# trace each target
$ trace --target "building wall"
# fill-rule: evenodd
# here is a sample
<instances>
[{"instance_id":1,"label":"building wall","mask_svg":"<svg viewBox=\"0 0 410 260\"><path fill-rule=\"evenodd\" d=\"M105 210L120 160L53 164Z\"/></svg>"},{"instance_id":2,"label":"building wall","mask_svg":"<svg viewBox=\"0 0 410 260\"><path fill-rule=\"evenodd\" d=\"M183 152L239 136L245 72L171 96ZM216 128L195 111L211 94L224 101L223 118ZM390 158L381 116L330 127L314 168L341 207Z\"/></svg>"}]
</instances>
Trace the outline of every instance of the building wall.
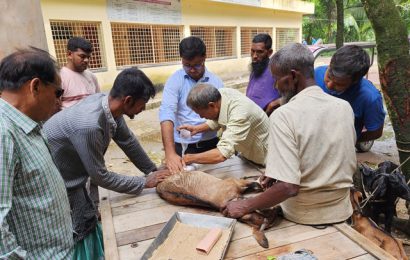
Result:
<instances>
[{"instance_id":1,"label":"building wall","mask_svg":"<svg viewBox=\"0 0 410 260\"><path fill-rule=\"evenodd\" d=\"M24 48L31 46L46 50L47 50L47 43L44 30L43 19L40 14L41 14L40 0L34 0L30 1L24 0L15 0L13 1L0 1L0 10L2 10L2 14L0 17L0 29L1 33L0 42L0 59L16 50L16 48Z\"/></svg>"},{"instance_id":2,"label":"building wall","mask_svg":"<svg viewBox=\"0 0 410 260\"><path fill-rule=\"evenodd\" d=\"M226 80L241 77L247 78L249 73L248 66L250 60L249 56L241 56L241 46L240 27L267 27L272 28L273 48L276 49L275 32L277 28L295 28L299 29L299 35L297 41L301 40L302 13L298 12L280 11L268 8L264 8L216 2L205 0L181 0L182 25L184 26L184 37L189 36L190 32L190 26L228 26L236 28L236 58L220 59L208 59L206 63L208 69L216 73ZM114 51L110 20L109 22L106 6L106 0L71 0L67 1L53 0L41 0L45 29L50 53L56 55L51 29L50 20L63 20L94 21L101 22L102 36L102 51L104 54L106 69L94 71L103 88L109 89L113 81L120 70L115 63ZM144 65L138 66L156 83L164 83L169 75L181 67L180 61L165 64Z\"/></svg>"}]
</instances>

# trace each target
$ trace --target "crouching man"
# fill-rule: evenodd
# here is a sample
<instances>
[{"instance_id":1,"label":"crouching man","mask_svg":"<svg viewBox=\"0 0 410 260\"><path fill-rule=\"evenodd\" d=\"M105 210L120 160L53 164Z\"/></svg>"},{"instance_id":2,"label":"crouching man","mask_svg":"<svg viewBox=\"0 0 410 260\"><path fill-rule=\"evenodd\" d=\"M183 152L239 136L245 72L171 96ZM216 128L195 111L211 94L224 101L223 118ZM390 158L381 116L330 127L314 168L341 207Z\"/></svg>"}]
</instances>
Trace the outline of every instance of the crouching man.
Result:
<instances>
[{"instance_id":1,"label":"crouching man","mask_svg":"<svg viewBox=\"0 0 410 260\"><path fill-rule=\"evenodd\" d=\"M267 149L267 145L269 121L267 115L262 109L243 94L236 90L227 88L218 89L209 84L201 83L195 86L190 92L188 96L187 103L189 107L203 118L209 119L205 123L198 125L182 125L178 129L185 129L190 131L192 135L204 132L215 130L221 127L224 130L216 148L210 150L202 153L192 154L187 154L182 158L186 164L196 163L209 164L222 162L229 158L237 152L240 152L243 157L257 164L264 165Z\"/></svg>"},{"instance_id":2,"label":"crouching man","mask_svg":"<svg viewBox=\"0 0 410 260\"><path fill-rule=\"evenodd\" d=\"M285 104L273 112L270 118L270 124L266 171L263 183L268 187L266 191L251 199L229 202L223 210L224 215L235 218L241 217L246 213L280 204L286 218L297 223L314 225L335 223L344 221L352 215L352 208L349 198L349 189L352 185L352 177L356 168L356 158L354 145L356 140L353 111L347 102L324 93L320 87L316 86L314 78L313 56L311 52L301 44L295 43L286 46L273 55L270 61L272 75L276 78L276 87L281 94Z\"/></svg>"},{"instance_id":3,"label":"crouching man","mask_svg":"<svg viewBox=\"0 0 410 260\"><path fill-rule=\"evenodd\" d=\"M157 168L147 155L127 125L123 116L127 116L131 119L145 109L146 102L156 94L152 83L143 72L135 68L129 68L121 72L115 80L109 95L101 94L95 94L86 98L81 102L58 113L46 122L44 128L54 160L65 182L71 208L71 215L75 234L74 238L77 243L74 254L75 259L81 256L81 249L88 248L95 251L88 257L93 260L103 256L102 247L101 230L97 221L97 211L87 191L86 186L88 178L98 186L118 192L137 195L145 188L152 188L169 175L168 171L155 172ZM145 174L146 178L135 176L128 176L109 171L105 166L104 155L112 138L136 167Z\"/></svg>"}]
</instances>

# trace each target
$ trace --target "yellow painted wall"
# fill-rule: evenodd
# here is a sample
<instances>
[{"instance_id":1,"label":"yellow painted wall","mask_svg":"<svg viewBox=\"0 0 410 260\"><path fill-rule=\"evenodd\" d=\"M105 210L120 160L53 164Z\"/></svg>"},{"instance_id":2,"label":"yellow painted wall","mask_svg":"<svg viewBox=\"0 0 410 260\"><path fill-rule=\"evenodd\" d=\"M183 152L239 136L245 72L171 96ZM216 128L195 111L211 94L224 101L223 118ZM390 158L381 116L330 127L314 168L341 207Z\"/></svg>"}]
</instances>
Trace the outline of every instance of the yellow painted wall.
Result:
<instances>
[{"instance_id":1,"label":"yellow painted wall","mask_svg":"<svg viewBox=\"0 0 410 260\"><path fill-rule=\"evenodd\" d=\"M302 30L302 14L297 12L279 11L270 9L208 1L209 0L181 0L182 4L182 22L186 36L188 36L190 25L231 26L237 26L236 44L237 48L237 58L221 60L207 60L206 64L208 69L219 75L225 80L240 78L247 78L249 74L248 65L250 61L250 57L240 58L240 26L253 27L272 27L273 31L273 45L275 45L275 28L299 28L300 34ZM111 37L111 31L110 22L107 17L106 0L41 0L42 9L45 27L46 35L50 53L55 55L55 51L53 43L50 24L50 20L102 21L103 45L101 50L104 50L107 67L107 71L99 72L95 73L101 86L105 89L109 89L116 76L119 72L115 65L114 52ZM141 66L141 69L156 83L164 83L169 76L182 66L178 63L171 65Z\"/></svg>"}]
</instances>

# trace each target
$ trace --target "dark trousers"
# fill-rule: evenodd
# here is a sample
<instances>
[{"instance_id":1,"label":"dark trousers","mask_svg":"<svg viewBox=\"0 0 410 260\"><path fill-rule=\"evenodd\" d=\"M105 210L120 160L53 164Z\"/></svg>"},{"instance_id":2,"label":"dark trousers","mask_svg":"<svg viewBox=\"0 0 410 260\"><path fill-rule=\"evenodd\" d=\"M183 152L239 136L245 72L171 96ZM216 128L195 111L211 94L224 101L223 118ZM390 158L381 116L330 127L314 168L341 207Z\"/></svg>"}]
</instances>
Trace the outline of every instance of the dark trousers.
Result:
<instances>
[{"instance_id":1,"label":"dark trousers","mask_svg":"<svg viewBox=\"0 0 410 260\"><path fill-rule=\"evenodd\" d=\"M214 138L209 140L203 141L197 143L189 144L185 152L185 154L193 154L200 153L216 148L217 144L219 141L220 140L216 137ZM175 143L175 148L176 152L180 157L182 154L182 147L181 143Z\"/></svg>"}]
</instances>

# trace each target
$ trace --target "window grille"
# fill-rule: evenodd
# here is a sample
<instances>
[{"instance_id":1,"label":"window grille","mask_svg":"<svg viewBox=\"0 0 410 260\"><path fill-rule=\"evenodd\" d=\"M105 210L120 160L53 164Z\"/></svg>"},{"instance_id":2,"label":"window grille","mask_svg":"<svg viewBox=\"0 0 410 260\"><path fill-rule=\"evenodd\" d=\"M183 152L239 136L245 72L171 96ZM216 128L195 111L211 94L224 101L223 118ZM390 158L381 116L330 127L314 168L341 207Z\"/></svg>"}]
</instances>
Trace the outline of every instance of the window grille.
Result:
<instances>
[{"instance_id":1,"label":"window grille","mask_svg":"<svg viewBox=\"0 0 410 260\"><path fill-rule=\"evenodd\" d=\"M129 23L111 23L115 59L117 67L126 66L163 63L179 61L179 43L183 36L183 26L161 25L135 24Z\"/></svg>"},{"instance_id":2,"label":"window grille","mask_svg":"<svg viewBox=\"0 0 410 260\"><path fill-rule=\"evenodd\" d=\"M300 42L299 35L299 29L297 28L277 28L276 31L276 50L278 50L290 43Z\"/></svg>"},{"instance_id":3,"label":"window grille","mask_svg":"<svg viewBox=\"0 0 410 260\"><path fill-rule=\"evenodd\" d=\"M89 64L89 68L92 70L106 69L106 64L104 50L103 45L101 23L99 22L77 21L50 21L51 28L54 46L58 63L62 66L66 64L67 50L67 43L70 38L75 36L82 37L90 41L93 47L93 50Z\"/></svg>"},{"instance_id":4,"label":"window grille","mask_svg":"<svg viewBox=\"0 0 410 260\"><path fill-rule=\"evenodd\" d=\"M270 35L272 38L272 28L266 28L246 27L241 27L241 53L242 57L250 55L250 51L253 38L258 34L262 33L266 33Z\"/></svg>"},{"instance_id":5,"label":"window grille","mask_svg":"<svg viewBox=\"0 0 410 260\"><path fill-rule=\"evenodd\" d=\"M195 26L191 26L190 28L192 36L196 36L201 38L204 42L206 46L207 50L207 58L218 58L222 57L227 58L236 57L236 27L217 27Z\"/></svg>"}]
</instances>

